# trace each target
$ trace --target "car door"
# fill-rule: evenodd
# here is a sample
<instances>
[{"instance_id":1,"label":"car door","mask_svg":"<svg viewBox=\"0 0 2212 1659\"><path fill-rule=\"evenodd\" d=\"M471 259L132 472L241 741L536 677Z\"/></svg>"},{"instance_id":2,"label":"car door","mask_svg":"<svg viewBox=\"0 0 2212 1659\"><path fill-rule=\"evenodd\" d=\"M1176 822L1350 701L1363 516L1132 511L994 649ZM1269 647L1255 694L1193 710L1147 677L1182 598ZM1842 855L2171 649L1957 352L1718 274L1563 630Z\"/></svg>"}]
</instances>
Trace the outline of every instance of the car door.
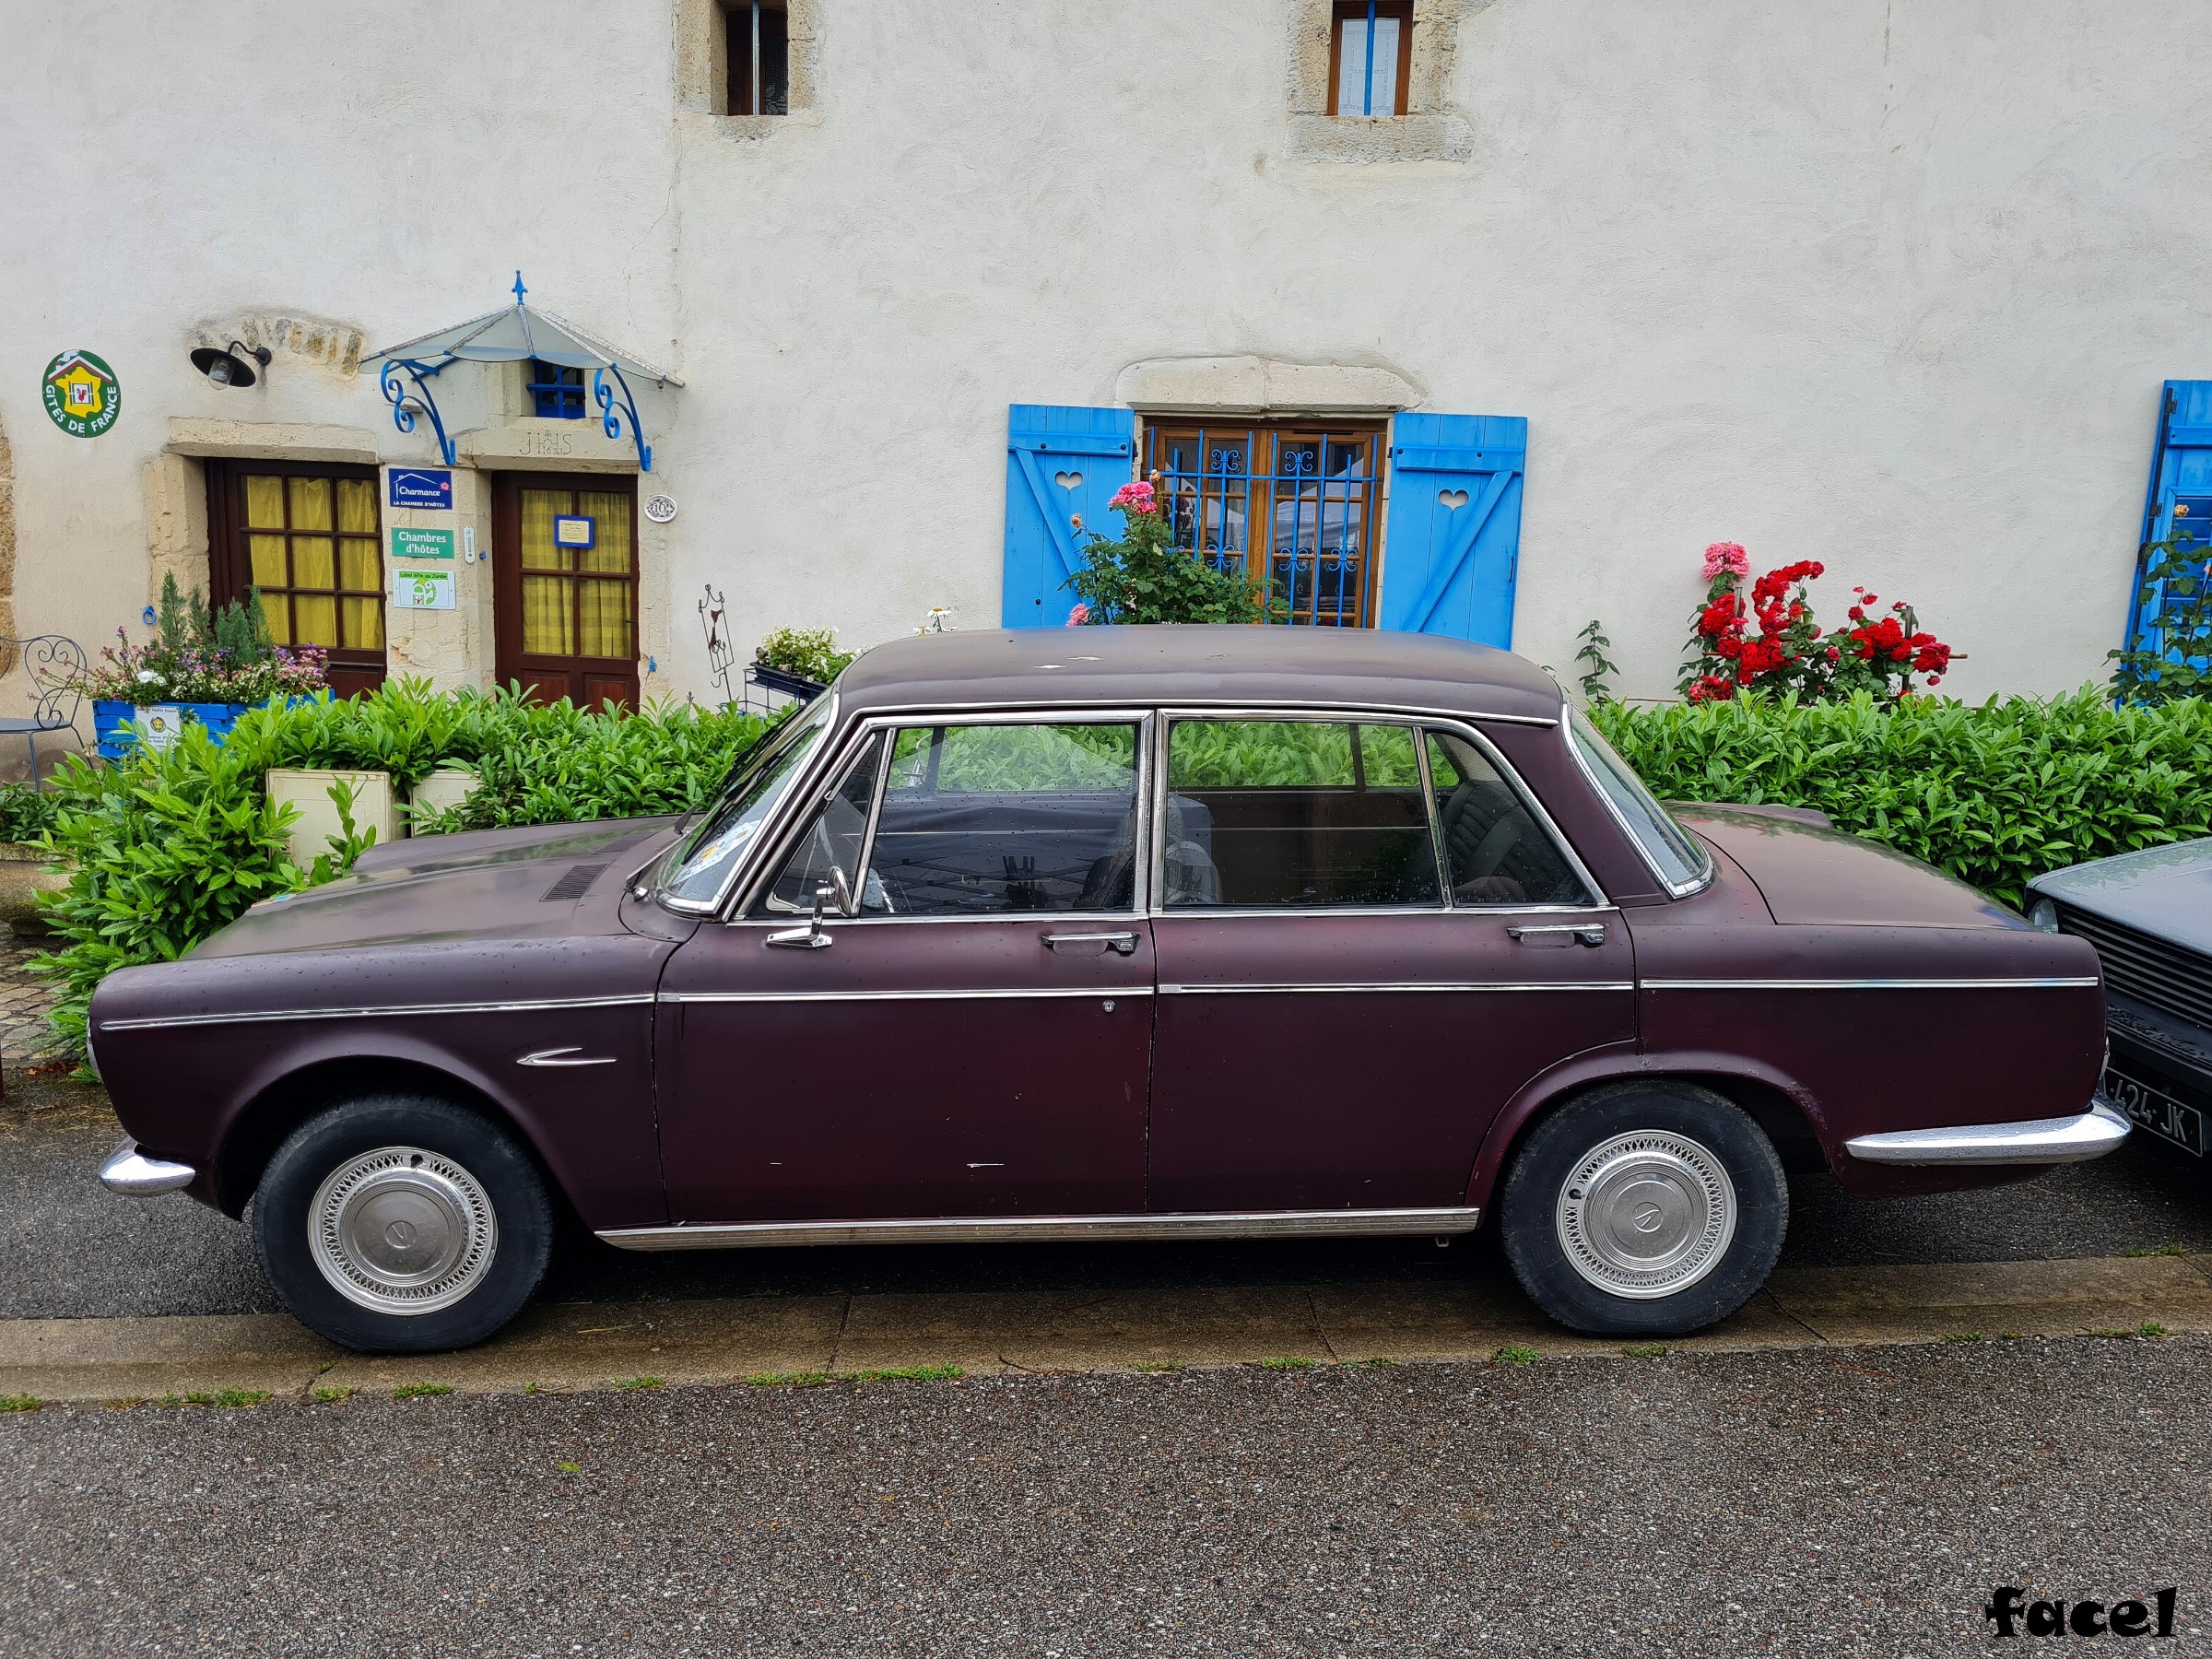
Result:
<instances>
[{"instance_id":1,"label":"car door","mask_svg":"<svg viewBox=\"0 0 2212 1659\"><path fill-rule=\"evenodd\" d=\"M1634 1042L1633 969L1629 935L1536 805L1471 728L1370 718L1192 715L1166 721L1155 939L1159 969L1149 1193L1154 1211L1260 1211L1461 1206L1478 1144L1496 1112L1535 1073L1585 1049Z\"/></svg>"},{"instance_id":2,"label":"car door","mask_svg":"<svg viewBox=\"0 0 2212 1659\"><path fill-rule=\"evenodd\" d=\"M735 919L703 927L674 955L661 984L660 1123L672 1222L700 1224L778 1220L1128 1214L1143 1211L1153 971L1150 926L1138 909L1143 716L881 721L868 727L810 810L775 872Z\"/></svg>"}]
</instances>

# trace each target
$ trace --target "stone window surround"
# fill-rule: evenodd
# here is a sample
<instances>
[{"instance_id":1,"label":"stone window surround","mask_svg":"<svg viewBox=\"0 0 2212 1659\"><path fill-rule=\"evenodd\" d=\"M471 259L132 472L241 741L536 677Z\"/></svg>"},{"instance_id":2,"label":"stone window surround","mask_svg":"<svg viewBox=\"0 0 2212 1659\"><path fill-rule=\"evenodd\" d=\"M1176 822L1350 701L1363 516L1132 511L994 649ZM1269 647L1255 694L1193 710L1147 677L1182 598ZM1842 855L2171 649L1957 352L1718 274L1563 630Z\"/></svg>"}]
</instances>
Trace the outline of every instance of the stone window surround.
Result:
<instances>
[{"instance_id":1,"label":"stone window surround","mask_svg":"<svg viewBox=\"0 0 2212 1659\"><path fill-rule=\"evenodd\" d=\"M732 115L727 109L726 53L726 18L723 0L675 0L676 108L680 113L711 116L718 132L732 137L762 138L794 126L818 124L816 109L819 53L820 0L783 0L787 16L789 87L784 115Z\"/></svg>"},{"instance_id":2,"label":"stone window surround","mask_svg":"<svg viewBox=\"0 0 2212 1659\"><path fill-rule=\"evenodd\" d=\"M1493 0L1414 0L1406 115L1372 117L1328 115L1335 0L1291 0L1288 80L1288 154L1294 159L1361 165L1410 162L1465 163L1473 155L1473 128L1464 111L1450 102L1450 93L1464 23Z\"/></svg>"}]
</instances>

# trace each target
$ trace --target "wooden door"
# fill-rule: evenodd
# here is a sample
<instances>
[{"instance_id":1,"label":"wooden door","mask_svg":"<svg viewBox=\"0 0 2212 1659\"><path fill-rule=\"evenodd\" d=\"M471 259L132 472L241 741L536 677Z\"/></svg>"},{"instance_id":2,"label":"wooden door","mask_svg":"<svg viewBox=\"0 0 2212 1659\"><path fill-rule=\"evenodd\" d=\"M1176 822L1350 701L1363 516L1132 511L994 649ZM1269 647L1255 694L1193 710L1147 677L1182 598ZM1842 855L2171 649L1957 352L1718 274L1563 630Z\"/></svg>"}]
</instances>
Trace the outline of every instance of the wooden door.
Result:
<instances>
[{"instance_id":1,"label":"wooden door","mask_svg":"<svg viewBox=\"0 0 2212 1659\"><path fill-rule=\"evenodd\" d=\"M528 473L498 475L494 498L494 591L496 669L499 684L520 683L535 701L569 699L581 707L634 707L638 700L636 507L635 479L627 477Z\"/></svg>"},{"instance_id":2,"label":"wooden door","mask_svg":"<svg viewBox=\"0 0 2212 1659\"><path fill-rule=\"evenodd\" d=\"M258 591L273 638L279 645L322 647L327 653L327 677L335 695L344 697L377 688L385 679L384 597L376 468L365 465L215 460L207 463L210 518L210 598L216 607L243 600L250 589Z\"/></svg>"}]
</instances>

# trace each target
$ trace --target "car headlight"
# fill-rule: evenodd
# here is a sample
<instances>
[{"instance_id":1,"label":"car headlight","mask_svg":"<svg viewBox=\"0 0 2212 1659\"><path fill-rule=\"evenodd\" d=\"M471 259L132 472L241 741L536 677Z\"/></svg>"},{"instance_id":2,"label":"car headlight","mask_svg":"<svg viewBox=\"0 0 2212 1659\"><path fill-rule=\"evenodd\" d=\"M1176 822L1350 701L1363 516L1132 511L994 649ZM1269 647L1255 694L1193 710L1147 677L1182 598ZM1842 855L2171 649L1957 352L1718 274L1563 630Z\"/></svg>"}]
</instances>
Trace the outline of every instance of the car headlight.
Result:
<instances>
[{"instance_id":1,"label":"car headlight","mask_svg":"<svg viewBox=\"0 0 2212 1659\"><path fill-rule=\"evenodd\" d=\"M2038 898L2031 902L2026 912L2027 919L2031 926L2043 932L2054 934L2060 932L2055 903L2048 898Z\"/></svg>"}]
</instances>

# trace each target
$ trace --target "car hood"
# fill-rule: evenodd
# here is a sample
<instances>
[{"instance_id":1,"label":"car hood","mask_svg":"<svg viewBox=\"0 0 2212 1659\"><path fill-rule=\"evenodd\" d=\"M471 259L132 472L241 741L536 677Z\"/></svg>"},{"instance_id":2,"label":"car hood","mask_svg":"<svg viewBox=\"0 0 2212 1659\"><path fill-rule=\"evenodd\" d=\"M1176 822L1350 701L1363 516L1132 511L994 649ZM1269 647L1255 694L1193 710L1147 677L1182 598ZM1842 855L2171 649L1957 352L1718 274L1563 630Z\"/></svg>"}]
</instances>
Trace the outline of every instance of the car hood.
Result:
<instances>
[{"instance_id":1,"label":"car hood","mask_svg":"<svg viewBox=\"0 0 2212 1659\"><path fill-rule=\"evenodd\" d=\"M2201 951L2212 950L2212 839L2199 839L2090 861L2036 877L2030 885L2032 891L2118 923Z\"/></svg>"},{"instance_id":2,"label":"car hood","mask_svg":"<svg viewBox=\"0 0 2212 1659\"><path fill-rule=\"evenodd\" d=\"M188 953L198 958L254 955L460 938L528 938L622 932L618 905L624 879L672 840L677 820L662 818L476 832L399 841L363 854L348 877L303 892L263 901Z\"/></svg>"},{"instance_id":3,"label":"car hood","mask_svg":"<svg viewBox=\"0 0 2212 1659\"><path fill-rule=\"evenodd\" d=\"M1676 816L1739 865L1758 887L1776 923L1831 925L2023 928L2021 917L1974 888L1917 859L1813 820L1815 816L1786 807L1725 806L1699 804L1673 807Z\"/></svg>"}]
</instances>

